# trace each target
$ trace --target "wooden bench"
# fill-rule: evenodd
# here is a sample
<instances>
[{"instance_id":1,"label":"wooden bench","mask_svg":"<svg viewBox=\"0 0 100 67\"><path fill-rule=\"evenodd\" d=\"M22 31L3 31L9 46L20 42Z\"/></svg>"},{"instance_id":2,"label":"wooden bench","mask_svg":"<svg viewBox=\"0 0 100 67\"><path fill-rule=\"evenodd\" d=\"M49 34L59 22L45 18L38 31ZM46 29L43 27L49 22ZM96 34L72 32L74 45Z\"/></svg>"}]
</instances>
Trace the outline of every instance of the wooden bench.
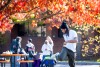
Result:
<instances>
[{"instance_id":1,"label":"wooden bench","mask_svg":"<svg viewBox=\"0 0 100 67\"><path fill-rule=\"evenodd\" d=\"M9 63L11 61L9 60L0 60L1 66L2 67L4 66L5 67L5 63Z\"/></svg>"},{"instance_id":2,"label":"wooden bench","mask_svg":"<svg viewBox=\"0 0 100 67\"><path fill-rule=\"evenodd\" d=\"M10 60L0 60L0 63L6 63L10 62Z\"/></svg>"},{"instance_id":3,"label":"wooden bench","mask_svg":"<svg viewBox=\"0 0 100 67\"><path fill-rule=\"evenodd\" d=\"M31 60L18 60L18 62L23 63L31 63L35 61Z\"/></svg>"},{"instance_id":4,"label":"wooden bench","mask_svg":"<svg viewBox=\"0 0 100 67\"><path fill-rule=\"evenodd\" d=\"M19 63L20 61L20 67L28 67L28 63L33 63L35 61L31 60L18 60Z\"/></svg>"},{"instance_id":5,"label":"wooden bench","mask_svg":"<svg viewBox=\"0 0 100 67\"><path fill-rule=\"evenodd\" d=\"M15 57L18 56L22 57L23 56L27 56L24 54L0 54L1 57L10 57L12 59L13 56L14 58L14 60L13 64L14 62L14 67L16 67L15 63L16 63ZM11 63L10 63L12 67L12 62L10 60Z\"/></svg>"}]
</instances>

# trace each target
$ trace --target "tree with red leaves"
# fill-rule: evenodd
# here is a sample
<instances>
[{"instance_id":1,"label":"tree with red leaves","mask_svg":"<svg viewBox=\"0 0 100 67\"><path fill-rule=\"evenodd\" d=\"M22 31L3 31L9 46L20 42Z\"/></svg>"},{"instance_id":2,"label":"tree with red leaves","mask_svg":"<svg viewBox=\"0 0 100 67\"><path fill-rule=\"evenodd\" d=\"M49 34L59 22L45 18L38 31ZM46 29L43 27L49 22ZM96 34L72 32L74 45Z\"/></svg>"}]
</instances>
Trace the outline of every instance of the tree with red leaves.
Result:
<instances>
[{"instance_id":1,"label":"tree with red leaves","mask_svg":"<svg viewBox=\"0 0 100 67\"><path fill-rule=\"evenodd\" d=\"M37 22L42 21L44 21L44 23L51 23L51 27L54 26L59 27L59 26L61 23L62 19L67 19L65 18L69 17L73 20L73 24L76 24L81 25L85 23L88 24L96 25L100 25L100 1L98 0L2 0L4 1L0 1L1 5L0 6L0 22L1 26L0 29L2 29L2 24L2 23L6 24L7 22L10 27L10 24L11 26L10 21L4 21L2 20L9 19L7 20L12 19L11 16L12 15L14 15L16 13L24 13L28 14L23 18L29 19L31 14L34 14L35 18L34 20ZM55 18L57 18L57 22L56 23ZM3 26L4 27L6 28L6 26ZM11 29L12 25L11 27L9 29ZM7 30L8 30L8 29L4 29Z\"/></svg>"}]
</instances>

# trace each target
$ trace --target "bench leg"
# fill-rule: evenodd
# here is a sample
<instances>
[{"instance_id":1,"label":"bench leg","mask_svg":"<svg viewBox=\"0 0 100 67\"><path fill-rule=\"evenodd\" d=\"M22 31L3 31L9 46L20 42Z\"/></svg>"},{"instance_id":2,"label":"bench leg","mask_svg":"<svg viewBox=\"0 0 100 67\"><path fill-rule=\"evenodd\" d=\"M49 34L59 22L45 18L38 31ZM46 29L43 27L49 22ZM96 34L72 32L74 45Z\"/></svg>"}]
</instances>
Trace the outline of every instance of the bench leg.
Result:
<instances>
[{"instance_id":1,"label":"bench leg","mask_svg":"<svg viewBox=\"0 0 100 67\"><path fill-rule=\"evenodd\" d=\"M5 67L5 63L4 62L4 67Z\"/></svg>"},{"instance_id":2,"label":"bench leg","mask_svg":"<svg viewBox=\"0 0 100 67\"><path fill-rule=\"evenodd\" d=\"M1 67L3 67L3 63L1 63Z\"/></svg>"},{"instance_id":3,"label":"bench leg","mask_svg":"<svg viewBox=\"0 0 100 67\"><path fill-rule=\"evenodd\" d=\"M1 67L5 67L5 63L1 63Z\"/></svg>"}]
</instances>

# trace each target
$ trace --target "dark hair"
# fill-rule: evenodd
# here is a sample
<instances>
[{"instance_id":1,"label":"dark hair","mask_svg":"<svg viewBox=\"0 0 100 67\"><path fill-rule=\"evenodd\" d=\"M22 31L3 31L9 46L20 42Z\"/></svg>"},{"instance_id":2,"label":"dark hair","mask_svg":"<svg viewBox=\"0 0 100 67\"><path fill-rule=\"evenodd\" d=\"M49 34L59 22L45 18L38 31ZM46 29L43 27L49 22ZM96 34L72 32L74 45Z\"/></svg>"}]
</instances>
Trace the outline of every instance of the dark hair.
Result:
<instances>
[{"instance_id":1,"label":"dark hair","mask_svg":"<svg viewBox=\"0 0 100 67\"><path fill-rule=\"evenodd\" d=\"M68 21L64 20L63 19L62 25L61 23L60 29L66 29L66 33L68 37L69 35L69 29L67 28L69 28L67 24Z\"/></svg>"},{"instance_id":2,"label":"dark hair","mask_svg":"<svg viewBox=\"0 0 100 67\"><path fill-rule=\"evenodd\" d=\"M29 42L32 42L32 39L29 39Z\"/></svg>"},{"instance_id":3,"label":"dark hair","mask_svg":"<svg viewBox=\"0 0 100 67\"><path fill-rule=\"evenodd\" d=\"M18 41L22 40L22 38L18 36L16 37L16 41Z\"/></svg>"}]
</instances>

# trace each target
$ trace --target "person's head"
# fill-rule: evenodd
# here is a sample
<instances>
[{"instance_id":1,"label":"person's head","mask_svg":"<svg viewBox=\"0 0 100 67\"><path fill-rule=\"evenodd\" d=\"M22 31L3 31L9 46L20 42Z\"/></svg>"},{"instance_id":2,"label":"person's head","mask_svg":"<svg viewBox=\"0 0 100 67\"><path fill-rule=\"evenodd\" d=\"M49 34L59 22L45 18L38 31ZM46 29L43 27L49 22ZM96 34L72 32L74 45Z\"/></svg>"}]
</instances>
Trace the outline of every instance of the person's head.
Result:
<instances>
[{"instance_id":1,"label":"person's head","mask_svg":"<svg viewBox=\"0 0 100 67\"><path fill-rule=\"evenodd\" d=\"M32 42L32 39L30 39L29 38L28 43Z\"/></svg>"},{"instance_id":2,"label":"person's head","mask_svg":"<svg viewBox=\"0 0 100 67\"><path fill-rule=\"evenodd\" d=\"M15 42L16 40L17 39L12 39L12 42Z\"/></svg>"},{"instance_id":3,"label":"person's head","mask_svg":"<svg viewBox=\"0 0 100 67\"><path fill-rule=\"evenodd\" d=\"M11 44L15 44L16 43L16 39L13 39L11 43Z\"/></svg>"},{"instance_id":4,"label":"person's head","mask_svg":"<svg viewBox=\"0 0 100 67\"><path fill-rule=\"evenodd\" d=\"M49 36L48 35L46 39L49 41L51 40L51 37Z\"/></svg>"},{"instance_id":5,"label":"person's head","mask_svg":"<svg viewBox=\"0 0 100 67\"><path fill-rule=\"evenodd\" d=\"M44 40L46 41L43 43L47 45L48 44L48 40Z\"/></svg>"},{"instance_id":6,"label":"person's head","mask_svg":"<svg viewBox=\"0 0 100 67\"><path fill-rule=\"evenodd\" d=\"M49 43L52 43L52 38L49 36L47 36L46 41L47 39Z\"/></svg>"},{"instance_id":7,"label":"person's head","mask_svg":"<svg viewBox=\"0 0 100 67\"><path fill-rule=\"evenodd\" d=\"M22 40L22 38L18 36L16 37L16 41L21 42Z\"/></svg>"},{"instance_id":8,"label":"person's head","mask_svg":"<svg viewBox=\"0 0 100 67\"><path fill-rule=\"evenodd\" d=\"M67 24L68 21L64 20L63 21L60 27L61 31L65 34L66 33L69 37L69 28Z\"/></svg>"}]
</instances>

